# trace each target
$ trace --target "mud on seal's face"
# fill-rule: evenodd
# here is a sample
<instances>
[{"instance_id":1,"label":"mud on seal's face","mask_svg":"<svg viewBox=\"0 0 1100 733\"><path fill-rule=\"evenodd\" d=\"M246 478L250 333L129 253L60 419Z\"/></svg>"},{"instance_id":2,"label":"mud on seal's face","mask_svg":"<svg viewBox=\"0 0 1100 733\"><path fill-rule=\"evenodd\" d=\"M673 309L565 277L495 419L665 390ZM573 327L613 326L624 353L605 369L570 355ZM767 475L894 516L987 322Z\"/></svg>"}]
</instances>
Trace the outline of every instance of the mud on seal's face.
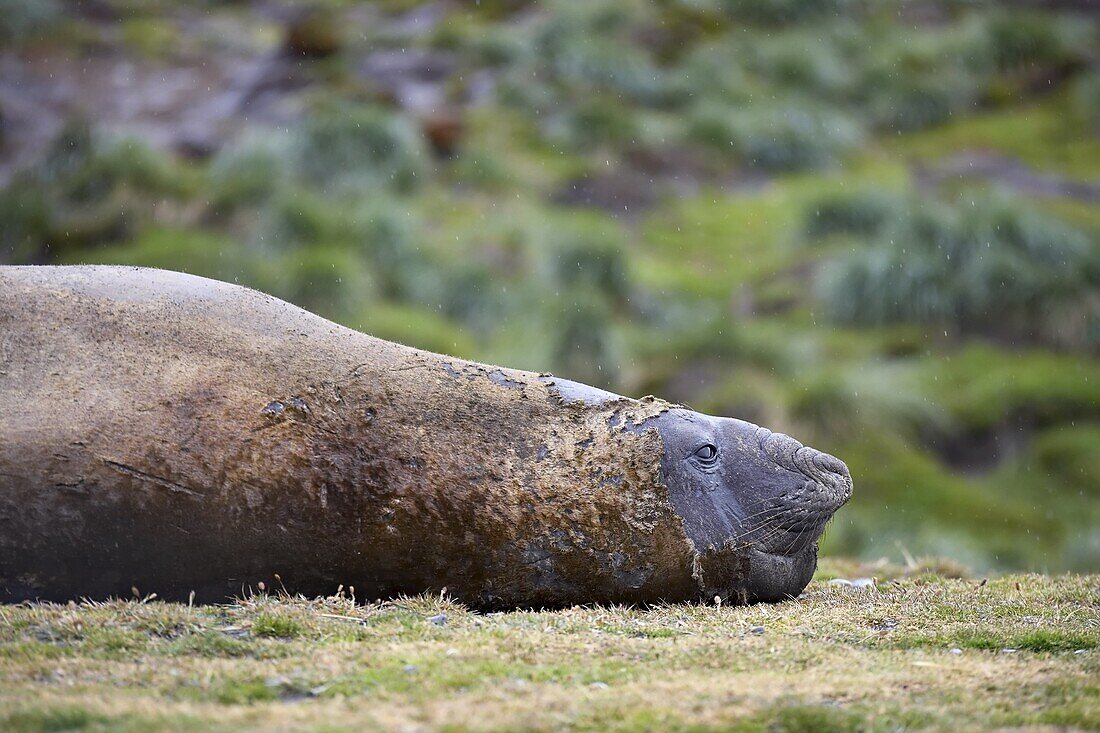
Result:
<instances>
[{"instance_id":1,"label":"mud on seal's face","mask_svg":"<svg viewBox=\"0 0 1100 733\"><path fill-rule=\"evenodd\" d=\"M664 445L661 470L673 504L682 517L686 532L701 554L725 554L749 566L741 589L749 600L777 600L798 595L809 581L816 566L817 542L830 518L851 496L852 482L845 464L837 458L805 446L794 439L741 420L712 417L684 409L673 409L647 422L658 429Z\"/></svg>"}]
</instances>

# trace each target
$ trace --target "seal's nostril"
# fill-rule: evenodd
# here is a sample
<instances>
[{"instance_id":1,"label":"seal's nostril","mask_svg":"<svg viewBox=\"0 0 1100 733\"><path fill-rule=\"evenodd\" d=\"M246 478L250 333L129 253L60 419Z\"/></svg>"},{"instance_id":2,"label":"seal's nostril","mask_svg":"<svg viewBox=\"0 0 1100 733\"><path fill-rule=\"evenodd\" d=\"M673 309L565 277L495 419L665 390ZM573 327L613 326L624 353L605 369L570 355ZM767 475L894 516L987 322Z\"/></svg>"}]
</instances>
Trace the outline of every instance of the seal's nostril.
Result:
<instances>
[{"instance_id":1,"label":"seal's nostril","mask_svg":"<svg viewBox=\"0 0 1100 733\"><path fill-rule=\"evenodd\" d=\"M836 457L808 446L804 446L798 441L784 434L772 432L763 428L758 428L756 438L763 453L778 466L785 469L798 472L825 489L831 504L834 500L837 506L847 501L852 492L852 480L846 465Z\"/></svg>"},{"instance_id":2,"label":"seal's nostril","mask_svg":"<svg viewBox=\"0 0 1100 733\"><path fill-rule=\"evenodd\" d=\"M841 460L829 454L819 452L812 462L817 470L817 479L835 494L835 498L839 506L846 502L852 495L853 483L847 467Z\"/></svg>"},{"instance_id":3,"label":"seal's nostril","mask_svg":"<svg viewBox=\"0 0 1100 733\"><path fill-rule=\"evenodd\" d=\"M846 465L839 459L831 455L809 447L805 447L798 451L797 455L799 470L823 487L838 506L846 502L850 497L852 490L852 481Z\"/></svg>"},{"instance_id":4,"label":"seal's nostril","mask_svg":"<svg viewBox=\"0 0 1100 733\"><path fill-rule=\"evenodd\" d=\"M816 468L826 473L834 475L844 481L850 481L850 475L846 465L839 459L829 454L818 451L812 460Z\"/></svg>"}]
</instances>

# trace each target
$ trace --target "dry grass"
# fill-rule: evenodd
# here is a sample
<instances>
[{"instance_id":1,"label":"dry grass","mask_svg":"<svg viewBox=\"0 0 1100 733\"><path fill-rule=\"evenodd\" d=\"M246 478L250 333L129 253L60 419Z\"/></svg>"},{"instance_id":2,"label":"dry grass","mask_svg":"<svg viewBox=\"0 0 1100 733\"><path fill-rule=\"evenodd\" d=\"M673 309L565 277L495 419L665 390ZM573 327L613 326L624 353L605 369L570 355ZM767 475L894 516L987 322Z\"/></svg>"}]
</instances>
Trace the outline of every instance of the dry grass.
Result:
<instances>
[{"instance_id":1,"label":"dry grass","mask_svg":"<svg viewBox=\"0 0 1100 733\"><path fill-rule=\"evenodd\" d=\"M314 600L258 595L229 606L194 607L150 601L0 607L0 731L119 730L596 730L810 730L982 729L1011 726L1100 728L1100 576L1013 576L995 580L949 579L926 568L866 591L815 582L799 600L773 606L737 607L577 608L560 611L478 615L437 596L358 605L345 594ZM868 569L834 562L823 575ZM898 568L875 567L880 578L897 574Z\"/></svg>"}]
</instances>

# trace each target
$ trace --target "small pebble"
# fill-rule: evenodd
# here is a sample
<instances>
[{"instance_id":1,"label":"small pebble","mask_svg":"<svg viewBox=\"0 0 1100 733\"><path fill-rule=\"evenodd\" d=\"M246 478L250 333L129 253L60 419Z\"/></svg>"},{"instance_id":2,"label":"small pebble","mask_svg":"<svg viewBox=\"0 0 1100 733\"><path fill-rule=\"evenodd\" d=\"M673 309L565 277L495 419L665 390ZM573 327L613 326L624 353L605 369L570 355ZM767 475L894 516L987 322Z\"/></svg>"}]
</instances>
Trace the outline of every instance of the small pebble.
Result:
<instances>
[{"instance_id":1,"label":"small pebble","mask_svg":"<svg viewBox=\"0 0 1100 733\"><path fill-rule=\"evenodd\" d=\"M591 683L590 687L597 689L607 689L608 685L601 681L598 681Z\"/></svg>"},{"instance_id":2,"label":"small pebble","mask_svg":"<svg viewBox=\"0 0 1100 733\"><path fill-rule=\"evenodd\" d=\"M873 588L875 585L875 578L858 578L851 580L840 578L829 580L828 585L842 587L850 587L860 589Z\"/></svg>"},{"instance_id":3,"label":"small pebble","mask_svg":"<svg viewBox=\"0 0 1100 733\"><path fill-rule=\"evenodd\" d=\"M958 647L954 647L949 650L949 654L950 653L954 655L960 655L962 654L962 650Z\"/></svg>"},{"instance_id":4,"label":"small pebble","mask_svg":"<svg viewBox=\"0 0 1100 733\"><path fill-rule=\"evenodd\" d=\"M444 626L447 621L447 615L442 613L428 618L429 621L438 626Z\"/></svg>"},{"instance_id":5,"label":"small pebble","mask_svg":"<svg viewBox=\"0 0 1100 733\"><path fill-rule=\"evenodd\" d=\"M758 635L761 635L765 633L765 627L761 626L755 626L750 629L750 633Z\"/></svg>"},{"instance_id":6,"label":"small pebble","mask_svg":"<svg viewBox=\"0 0 1100 733\"><path fill-rule=\"evenodd\" d=\"M1082 655L1086 653L1088 651L1085 649L1079 649L1074 651L1075 656L1076 655Z\"/></svg>"}]
</instances>

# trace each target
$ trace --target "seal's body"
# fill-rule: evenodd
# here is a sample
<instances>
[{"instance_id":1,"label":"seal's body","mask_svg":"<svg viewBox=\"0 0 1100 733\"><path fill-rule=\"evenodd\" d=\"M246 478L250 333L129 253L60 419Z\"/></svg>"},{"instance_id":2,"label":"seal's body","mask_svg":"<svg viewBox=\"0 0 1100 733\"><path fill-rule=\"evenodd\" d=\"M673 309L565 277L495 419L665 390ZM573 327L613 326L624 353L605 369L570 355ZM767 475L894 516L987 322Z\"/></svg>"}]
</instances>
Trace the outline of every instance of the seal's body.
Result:
<instances>
[{"instance_id":1,"label":"seal's body","mask_svg":"<svg viewBox=\"0 0 1100 733\"><path fill-rule=\"evenodd\" d=\"M830 516L850 495L851 480L840 461L743 421L704 416L652 398L633 400L556 378L477 364L396 345L345 328L250 289L177 273L118 267L4 267L0 280L0 600L93 598L154 592L163 598L225 599L278 575L291 593L328 594L343 584L370 598L443 589L476 608L724 598L741 602L797 596L814 571L817 539Z\"/></svg>"}]
</instances>

